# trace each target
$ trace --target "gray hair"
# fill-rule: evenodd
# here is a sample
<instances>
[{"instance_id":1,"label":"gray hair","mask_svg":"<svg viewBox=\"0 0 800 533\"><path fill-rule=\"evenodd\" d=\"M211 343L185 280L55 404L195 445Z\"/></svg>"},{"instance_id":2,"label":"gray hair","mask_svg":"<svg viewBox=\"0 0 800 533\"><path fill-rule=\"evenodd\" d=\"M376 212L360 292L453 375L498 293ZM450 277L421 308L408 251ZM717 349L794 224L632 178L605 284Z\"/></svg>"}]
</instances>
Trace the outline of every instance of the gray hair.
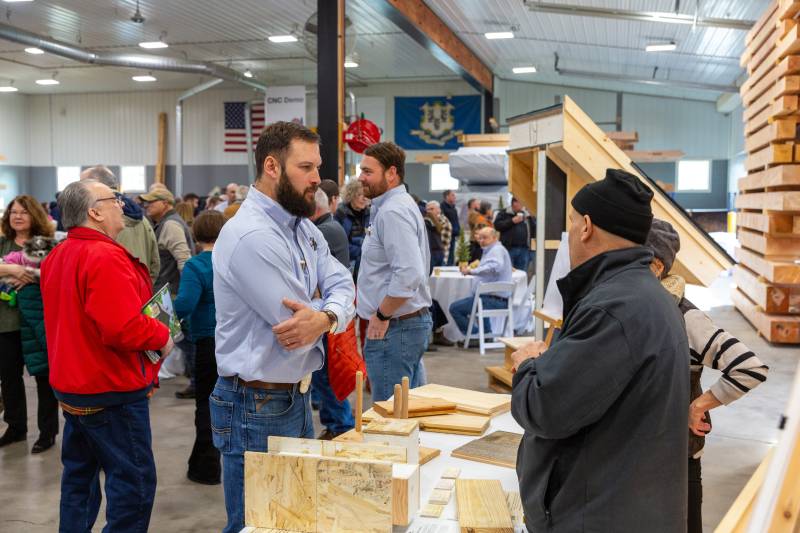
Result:
<instances>
[{"instance_id":1,"label":"gray hair","mask_svg":"<svg viewBox=\"0 0 800 533\"><path fill-rule=\"evenodd\" d=\"M90 179L70 183L59 195L57 201L61 215L61 221L66 231L83 225L87 222L88 216L88 210L96 201L95 197L90 189L89 185L93 183L100 183L98 180Z\"/></svg>"},{"instance_id":2,"label":"gray hair","mask_svg":"<svg viewBox=\"0 0 800 533\"><path fill-rule=\"evenodd\" d=\"M249 190L249 186L247 185L241 185L237 187L236 196L236 201L244 201L246 198L248 194Z\"/></svg>"},{"instance_id":3,"label":"gray hair","mask_svg":"<svg viewBox=\"0 0 800 533\"><path fill-rule=\"evenodd\" d=\"M315 194L315 200L317 209L322 213L320 214L325 214L330 212L329 199L325 191L320 188L318 188Z\"/></svg>"},{"instance_id":4,"label":"gray hair","mask_svg":"<svg viewBox=\"0 0 800 533\"><path fill-rule=\"evenodd\" d=\"M117 178L109 168L103 165L97 165L88 168L83 171L87 176L87 178L101 183L107 186L113 190L119 190L119 181Z\"/></svg>"},{"instance_id":5,"label":"gray hair","mask_svg":"<svg viewBox=\"0 0 800 533\"><path fill-rule=\"evenodd\" d=\"M434 207L439 207L439 203L436 201L428 201L426 204L426 209L433 206Z\"/></svg>"},{"instance_id":6,"label":"gray hair","mask_svg":"<svg viewBox=\"0 0 800 533\"><path fill-rule=\"evenodd\" d=\"M347 204L351 202L357 195L363 193L363 185L357 179L353 179L347 183L341 193L342 201Z\"/></svg>"}]
</instances>

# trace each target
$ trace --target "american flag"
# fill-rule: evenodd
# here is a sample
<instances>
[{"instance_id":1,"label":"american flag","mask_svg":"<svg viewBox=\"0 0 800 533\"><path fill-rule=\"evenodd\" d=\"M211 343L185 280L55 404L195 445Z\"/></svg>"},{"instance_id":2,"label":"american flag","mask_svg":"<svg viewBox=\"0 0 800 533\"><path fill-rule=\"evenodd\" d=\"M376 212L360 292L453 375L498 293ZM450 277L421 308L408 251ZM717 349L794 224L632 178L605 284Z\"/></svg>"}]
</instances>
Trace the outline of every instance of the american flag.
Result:
<instances>
[{"instance_id":1,"label":"american flag","mask_svg":"<svg viewBox=\"0 0 800 533\"><path fill-rule=\"evenodd\" d=\"M225 120L224 149L225 152L247 152L245 121L245 106L246 102L224 102L224 109ZM251 116L252 136L251 141L254 148L259 136L265 125L265 112L264 101L254 102L250 103Z\"/></svg>"}]
</instances>

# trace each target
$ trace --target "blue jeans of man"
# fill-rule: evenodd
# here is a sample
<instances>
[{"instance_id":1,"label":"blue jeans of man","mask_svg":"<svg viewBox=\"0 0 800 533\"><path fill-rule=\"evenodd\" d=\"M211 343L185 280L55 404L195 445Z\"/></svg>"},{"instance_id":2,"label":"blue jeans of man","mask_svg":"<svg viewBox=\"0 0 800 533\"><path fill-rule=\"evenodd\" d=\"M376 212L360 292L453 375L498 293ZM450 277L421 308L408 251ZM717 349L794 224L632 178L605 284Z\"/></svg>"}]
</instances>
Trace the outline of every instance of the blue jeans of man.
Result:
<instances>
[{"instance_id":1,"label":"blue jeans of man","mask_svg":"<svg viewBox=\"0 0 800 533\"><path fill-rule=\"evenodd\" d=\"M425 377L422 357L428 346L432 325L432 318L426 309L422 314L403 320L391 319L383 339L366 339L363 351L372 392L373 401L384 401L393 395L395 384L399 384L404 376L409 377L410 387L414 388L424 383Z\"/></svg>"},{"instance_id":2,"label":"blue jeans of man","mask_svg":"<svg viewBox=\"0 0 800 533\"><path fill-rule=\"evenodd\" d=\"M224 377L220 376L209 399L213 442L222 455L223 490L228 521L223 533L238 533L244 526L244 451L266 452L268 436L277 436L313 438L313 426L310 403L310 394L300 393L298 384L289 390L269 390L247 387L236 377Z\"/></svg>"},{"instance_id":3,"label":"blue jeans of man","mask_svg":"<svg viewBox=\"0 0 800 533\"><path fill-rule=\"evenodd\" d=\"M101 504L100 471L105 472L106 522L103 532L147 532L156 490L156 472L152 449L148 399L142 399L135 402L106 408L94 414L80 416L64 413L65 422L62 446L62 472L59 531L63 533L91 533Z\"/></svg>"},{"instance_id":4,"label":"blue jeans of man","mask_svg":"<svg viewBox=\"0 0 800 533\"><path fill-rule=\"evenodd\" d=\"M474 299L475 295L457 300L451 303L449 311L460 331L465 335L468 327ZM480 296L484 309L488 310L493 309L502 309L507 307L508 303L508 299L489 294L485 294ZM488 318L484 318L484 332L491 332L490 322ZM478 332L477 319L472 330L473 334Z\"/></svg>"},{"instance_id":5,"label":"blue jeans of man","mask_svg":"<svg viewBox=\"0 0 800 533\"><path fill-rule=\"evenodd\" d=\"M508 249L513 268L526 272L529 263L531 259L531 250L523 246L515 246Z\"/></svg>"},{"instance_id":6,"label":"blue jeans of man","mask_svg":"<svg viewBox=\"0 0 800 533\"><path fill-rule=\"evenodd\" d=\"M323 367L312 374L312 399L319 404L320 423L331 433L337 435L353 429L355 424L350 403L346 397L343 401L339 401L333 391L329 380L328 369L327 338L322 342L326 349Z\"/></svg>"}]
</instances>

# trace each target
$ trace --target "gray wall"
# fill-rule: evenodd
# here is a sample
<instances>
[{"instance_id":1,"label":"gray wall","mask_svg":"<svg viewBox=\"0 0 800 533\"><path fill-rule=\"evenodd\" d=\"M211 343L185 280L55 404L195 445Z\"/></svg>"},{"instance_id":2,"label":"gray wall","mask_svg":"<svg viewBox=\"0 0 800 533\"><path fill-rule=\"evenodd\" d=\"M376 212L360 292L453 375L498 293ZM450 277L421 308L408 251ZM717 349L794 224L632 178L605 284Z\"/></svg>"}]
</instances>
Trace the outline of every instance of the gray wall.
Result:
<instances>
[{"instance_id":1,"label":"gray wall","mask_svg":"<svg viewBox=\"0 0 800 533\"><path fill-rule=\"evenodd\" d=\"M675 192L673 196L676 202L685 209L728 209L728 160L712 160L711 169L711 192ZM660 180L668 184L675 185L677 177L677 164L673 162L663 163L643 163L639 165L650 178Z\"/></svg>"},{"instance_id":2,"label":"gray wall","mask_svg":"<svg viewBox=\"0 0 800 533\"><path fill-rule=\"evenodd\" d=\"M4 209L17 195L26 193L28 188L29 174L29 167L21 166L4 165L0 167L0 208Z\"/></svg>"}]
</instances>

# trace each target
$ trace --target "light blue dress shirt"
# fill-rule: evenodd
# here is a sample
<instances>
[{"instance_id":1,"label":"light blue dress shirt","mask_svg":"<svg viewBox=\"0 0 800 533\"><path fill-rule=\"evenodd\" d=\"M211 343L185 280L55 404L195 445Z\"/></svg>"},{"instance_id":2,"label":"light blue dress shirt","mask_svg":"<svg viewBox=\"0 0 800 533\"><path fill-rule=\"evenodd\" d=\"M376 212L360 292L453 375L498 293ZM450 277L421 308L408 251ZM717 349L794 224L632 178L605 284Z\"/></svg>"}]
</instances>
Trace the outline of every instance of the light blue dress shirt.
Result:
<instances>
[{"instance_id":1,"label":"light blue dress shirt","mask_svg":"<svg viewBox=\"0 0 800 533\"><path fill-rule=\"evenodd\" d=\"M273 334L272 327L292 317L293 312L283 305L282 298L288 298L309 305L316 310L332 310L338 317L337 333L344 330L354 315L354 287L351 273L330 254L328 246L322 234L310 220L292 216L278 203L251 186L248 195L236 215L225 224L215 245L212 256L217 325L215 332L217 368L221 376L238 376L243 379L282 383L295 383L311 372L322 367L323 357L321 338L312 344L287 351ZM318 288L321 297L313 297Z\"/></svg>"},{"instance_id":2,"label":"light blue dress shirt","mask_svg":"<svg viewBox=\"0 0 800 533\"><path fill-rule=\"evenodd\" d=\"M392 315L397 317L430 307L432 302L428 282L430 255L426 228L418 206L401 185L373 199L370 214L370 224L363 243L357 285L357 314L366 320L377 310L384 297L388 296L408 299Z\"/></svg>"},{"instance_id":3,"label":"light blue dress shirt","mask_svg":"<svg viewBox=\"0 0 800 533\"><path fill-rule=\"evenodd\" d=\"M497 241L483 250L479 265L477 268L470 270L470 274L478 278L479 283L506 282L511 282L513 269L511 259L508 252L501 242ZM499 296L510 297L512 293L498 293Z\"/></svg>"}]
</instances>

